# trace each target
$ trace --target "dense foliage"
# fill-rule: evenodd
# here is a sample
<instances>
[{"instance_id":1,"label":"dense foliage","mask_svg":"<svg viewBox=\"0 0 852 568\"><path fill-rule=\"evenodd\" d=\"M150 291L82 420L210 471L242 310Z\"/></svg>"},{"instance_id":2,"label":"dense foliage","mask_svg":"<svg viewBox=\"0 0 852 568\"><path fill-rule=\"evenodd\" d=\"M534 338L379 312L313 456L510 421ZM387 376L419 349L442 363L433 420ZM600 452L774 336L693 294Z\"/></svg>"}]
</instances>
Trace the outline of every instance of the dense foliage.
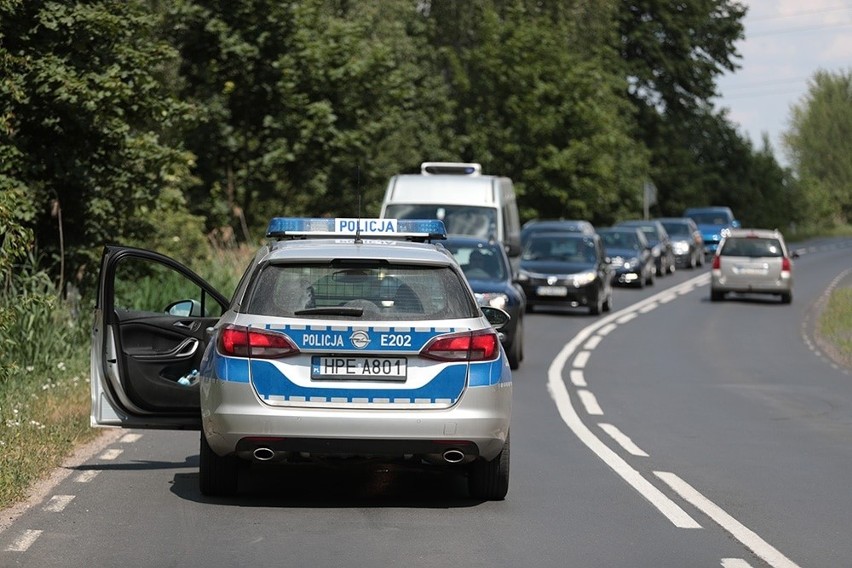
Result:
<instances>
[{"instance_id":1,"label":"dense foliage","mask_svg":"<svg viewBox=\"0 0 852 568\"><path fill-rule=\"evenodd\" d=\"M511 176L519 189L522 217L584 217L600 225L642 214L642 187L652 180L660 195L652 215L679 215L686 205L729 204L747 224L783 226L794 220L787 205L831 205L834 219L847 217L849 184L813 160L822 152L798 150L794 164L802 170L798 179L779 166L767 145L755 150L713 103L716 77L735 67L745 8L734 0L689 0L675 4L659 0L578 0L543 2L536 0L133 0L0 0L0 187L6 250L31 230L37 261L63 295L69 281L89 295L101 245L110 242L145 245L184 260L208 253L207 241L227 246L259 238L269 215L377 214L386 181L394 172L415 171L423 160L479 161L485 172ZM795 139L803 144L820 128L808 111L824 99L805 102ZM0 268L8 279L11 257L6 255Z\"/></svg>"}]
</instances>

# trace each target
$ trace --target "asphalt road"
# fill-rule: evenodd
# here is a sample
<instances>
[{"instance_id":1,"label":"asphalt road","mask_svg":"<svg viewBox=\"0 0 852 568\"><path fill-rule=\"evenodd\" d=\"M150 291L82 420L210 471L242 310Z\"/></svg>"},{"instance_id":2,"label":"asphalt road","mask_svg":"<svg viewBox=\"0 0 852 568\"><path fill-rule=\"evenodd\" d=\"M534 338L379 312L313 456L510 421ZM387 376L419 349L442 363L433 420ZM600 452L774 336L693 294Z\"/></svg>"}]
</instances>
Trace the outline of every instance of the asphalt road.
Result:
<instances>
[{"instance_id":1,"label":"asphalt road","mask_svg":"<svg viewBox=\"0 0 852 568\"><path fill-rule=\"evenodd\" d=\"M340 567L415 566L634 568L852 567L852 490L852 374L823 355L813 338L815 315L831 286L849 285L852 244L824 241L806 249L794 265L796 284L792 306L757 297L709 303L708 269L682 270L643 290L616 288L614 312L595 317L571 310L535 312L526 319L526 358L514 376L511 484L504 502L481 502L468 499L463 478L387 467L339 470L319 468L253 470L241 479L242 493L234 499L207 499L197 491L198 432L128 431L81 464L68 468L67 476L0 533L0 567L123 567L248 566Z\"/></svg>"}]
</instances>

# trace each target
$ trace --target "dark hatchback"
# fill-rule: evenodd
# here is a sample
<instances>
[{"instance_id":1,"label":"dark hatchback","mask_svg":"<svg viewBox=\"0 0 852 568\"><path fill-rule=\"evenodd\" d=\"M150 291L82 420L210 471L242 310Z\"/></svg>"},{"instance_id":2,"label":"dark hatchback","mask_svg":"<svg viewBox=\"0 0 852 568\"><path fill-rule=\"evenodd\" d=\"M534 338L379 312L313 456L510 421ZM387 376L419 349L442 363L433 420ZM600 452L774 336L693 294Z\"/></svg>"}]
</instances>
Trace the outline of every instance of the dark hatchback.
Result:
<instances>
[{"instance_id":1,"label":"dark hatchback","mask_svg":"<svg viewBox=\"0 0 852 568\"><path fill-rule=\"evenodd\" d=\"M542 232L530 235L522 250L518 279L527 297L527 307L544 306L586 307L593 316L610 310L612 305L612 268L606 257L604 248L597 233L588 234L564 232Z\"/></svg>"},{"instance_id":2,"label":"dark hatchback","mask_svg":"<svg viewBox=\"0 0 852 568\"><path fill-rule=\"evenodd\" d=\"M676 263L673 246L670 238L665 228L659 221L653 220L630 220L617 223L615 226L634 227L639 228L644 233L653 254L657 276L674 273L676 269Z\"/></svg>"},{"instance_id":3,"label":"dark hatchback","mask_svg":"<svg viewBox=\"0 0 852 568\"><path fill-rule=\"evenodd\" d=\"M526 299L523 289L514 281L508 258L504 249L499 243L478 238L454 236L442 241L443 246L452 253L465 275L480 306L488 306L500 308L511 316L511 320L501 328L501 338L511 369L517 369L523 358L523 316L526 310Z\"/></svg>"},{"instance_id":4,"label":"dark hatchback","mask_svg":"<svg viewBox=\"0 0 852 568\"><path fill-rule=\"evenodd\" d=\"M651 247L642 231L634 227L611 227L597 230L604 245L607 255L611 262L613 270L613 282L617 284L642 287L654 284L656 269Z\"/></svg>"}]
</instances>

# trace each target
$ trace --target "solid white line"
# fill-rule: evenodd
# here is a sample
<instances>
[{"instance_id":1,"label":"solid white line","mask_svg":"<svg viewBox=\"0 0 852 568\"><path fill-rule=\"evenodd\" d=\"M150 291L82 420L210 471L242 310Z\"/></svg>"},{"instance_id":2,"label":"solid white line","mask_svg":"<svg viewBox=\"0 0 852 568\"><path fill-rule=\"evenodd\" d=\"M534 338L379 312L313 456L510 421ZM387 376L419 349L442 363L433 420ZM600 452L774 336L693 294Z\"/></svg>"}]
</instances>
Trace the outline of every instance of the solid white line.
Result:
<instances>
[{"instance_id":1,"label":"solid white line","mask_svg":"<svg viewBox=\"0 0 852 568\"><path fill-rule=\"evenodd\" d=\"M45 505L44 510L48 512L62 512L65 508L75 497L74 495L55 495L50 498L49 502Z\"/></svg>"},{"instance_id":2,"label":"solid white line","mask_svg":"<svg viewBox=\"0 0 852 568\"><path fill-rule=\"evenodd\" d=\"M42 533L44 531L38 530L26 530L22 535L9 546L6 549L6 551L15 552L25 552L35 541Z\"/></svg>"},{"instance_id":3,"label":"solid white line","mask_svg":"<svg viewBox=\"0 0 852 568\"><path fill-rule=\"evenodd\" d=\"M122 437L118 442L125 443L132 443L138 441L143 435L136 433L128 433Z\"/></svg>"},{"instance_id":4,"label":"solid white line","mask_svg":"<svg viewBox=\"0 0 852 568\"><path fill-rule=\"evenodd\" d=\"M580 370L570 370L570 379L572 383L577 387L586 387L587 384L584 378L583 372Z\"/></svg>"},{"instance_id":5,"label":"solid white line","mask_svg":"<svg viewBox=\"0 0 852 568\"><path fill-rule=\"evenodd\" d=\"M98 474L101 470L87 470L80 473L74 480L76 482L83 483L87 483L93 480Z\"/></svg>"},{"instance_id":6,"label":"solid white line","mask_svg":"<svg viewBox=\"0 0 852 568\"><path fill-rule=\"evenodd\" d=\"M797 564L786 557L779 551L770 545L755 533L743 525L688 484L673 473L656 471L653 473L661 479L683 498L707 515L735 538L774 568L800 568Z\"/></svg>"},{"instance_id":7,"label":"solid white line","mask_svg":"<svg viewBox=\"0 0 852 568\"><path fill-rule=\"evenodd\" d=\"M108 449L99 456L97 457L102 460L107 460L109 461L114 460L120 456L124 451L120 449Z\"/></svg>"},{"instance_id":8,"label":"solid white line","mask_svg":"<svg viewBox=\"0 0 852 568\"><path fill-rule=\"evenodd\" d=\"M599 423L599 425L609 436L626 450L626 451L635 456L644 457L649 457L649 455L638 447L632 440L632 439L623 433L615 426L607 423Z\"/></svg>"},{"instance_id":9,"label":"solid white line","mask_svg":"<svg viewBox=\"0 0 852 568\"><path fill-rule=\"evenodd\" d=\"M590 356L590 351L580 351L575 357L573 361L573 367L580 369L584 368Z\"/></svg>"},{"instance_id":10,"label":"solid white line","mask_svg":"<svg viewBox=\"0 0 852 568\"><path fill-rule=\"evenodd\" d=\"M603 415L603 412L596 399L593 393L585 389L581 389L577 391L581 401L585 407L587 413L591 415Z\"/></svg>"},{"instance_id":11,"label":"solid white line","mask_svg":"<svg viewBox=\"0 0 852 568\"><path fill-rule=\"evenodd\" d=\"M598 345L603 338L598 334L587 341L583 349L590 350L594 350Z\"/></svg>"},{"instance_id":12,"label":"solid white line","mask_svg":"<svg viewBox=\"0 0 852 568\"><path fill-rule=\"evenodd\" d=\"M740 559L730 558L726 558L721 560L721 566L724 568L752 568L750 564L744 560Z\"/></svg>"},{"instance_id":13,"label":"solid white line","mask_svg":"<svg viewBox=\"0 0 852 568\"><path fill-rule=\"evenodd\" d=\"M570 395L562 377L563 370L574 351L596 331L601 335L605 335L604 329L608 329L607 333L616 327L612 322L617 318L655 301L659 294L636 303L618 312L610 314L581 330L566 344L553 360L548 370L548 390L556 405L562 419L578 438L616 473L643 496L677 527L684 528L701 528L701 526L680 507L643 477L622 458L606 445L583 423L572 404ZM704 274L678 286L694 285L700 281L709 279L709 275Z\"/></svg>"}]
</instances>

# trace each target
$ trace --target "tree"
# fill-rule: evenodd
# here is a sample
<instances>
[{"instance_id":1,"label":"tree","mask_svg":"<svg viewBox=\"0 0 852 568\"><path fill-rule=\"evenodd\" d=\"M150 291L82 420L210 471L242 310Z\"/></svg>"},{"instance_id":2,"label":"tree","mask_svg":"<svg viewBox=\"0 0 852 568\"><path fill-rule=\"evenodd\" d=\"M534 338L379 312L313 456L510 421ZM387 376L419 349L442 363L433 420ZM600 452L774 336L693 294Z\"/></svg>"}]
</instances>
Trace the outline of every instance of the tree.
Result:
<instances>
[{"instance_id":1,"label":"tree","mask_svg":"<svg viewBox=\"0 0 852 568\"><path fill-rule=\"evenodd\" d=\"M809 81L808 93L792 108L791 127L784 135L783 141L793 168L796 173L811 215L808 221L818 227L827 220L834 224L845 224L852 213L852 122L852 71L831 72L820 70Z\"/></svg>"},{"instance_id":2,"label":"tree","mask_svg":"<svg viewBox=\"0 0 852 568\"><path fill-rule=\"evenodd\" d=\"M161 65L173 57L174 52L153 34L155 21L140 1L70 3L0 0L0 157L0 192L20 186L36 215L31 221L37 248L52 261L60 288L64 280L86 278L85 267L95 268L100 245L112 241L140 241L161 230L183 235L183 226L171 226L150 215L162 191L173 188L181 198L174 205L179 208L183 190L193 182L188 167L193 158L169 137L195 111L165 93L155 75Z\"/></svg>"}]
</instances>

